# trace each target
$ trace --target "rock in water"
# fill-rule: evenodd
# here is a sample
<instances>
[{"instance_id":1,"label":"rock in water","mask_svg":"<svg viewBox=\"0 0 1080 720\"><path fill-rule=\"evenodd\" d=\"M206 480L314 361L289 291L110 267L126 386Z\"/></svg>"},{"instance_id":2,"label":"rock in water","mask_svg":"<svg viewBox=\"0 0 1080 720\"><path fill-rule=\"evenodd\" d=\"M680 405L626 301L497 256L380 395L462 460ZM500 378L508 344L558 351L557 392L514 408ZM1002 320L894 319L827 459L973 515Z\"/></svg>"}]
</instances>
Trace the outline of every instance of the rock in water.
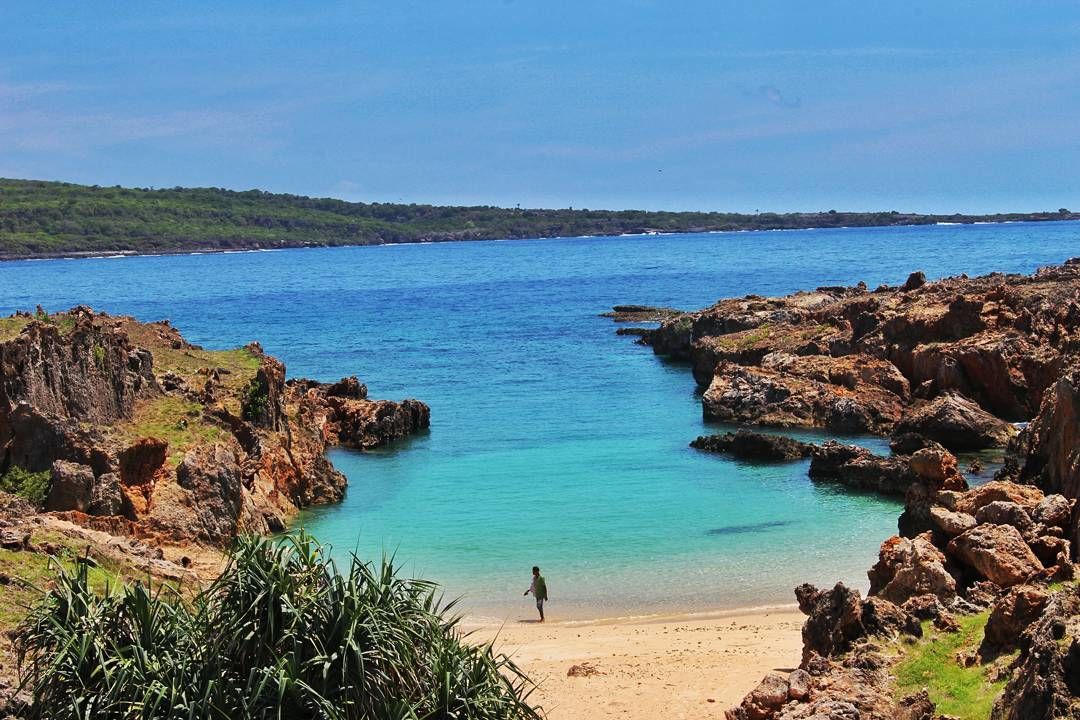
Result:
<instances>
[{"instance_id":1,"label":"rock in water","mask_svg":"<svg viewBox=\"0 0 1080 720\"><path fill-rule=\"evenodd\" d=\"M1005 446L1017 432L1014 426L988 413L975 403L955 393L948 393L907 412L897 427L897 431L918 433L939 443L954 452Z\"/></svg>"},{"instance_id":2,"label":"rock in water","mask_svg":"<svg viewBox=\"0 0 1080 720\"><path fill-rule=\"evenodd\" d=\"M742 459L765 461L788 461L809 457L815 446L786 437L741 429L734 433L729 432L722 435L701 436L689 444L691 447L709 452L725 453Z\"/></svg>"}]
</instances>

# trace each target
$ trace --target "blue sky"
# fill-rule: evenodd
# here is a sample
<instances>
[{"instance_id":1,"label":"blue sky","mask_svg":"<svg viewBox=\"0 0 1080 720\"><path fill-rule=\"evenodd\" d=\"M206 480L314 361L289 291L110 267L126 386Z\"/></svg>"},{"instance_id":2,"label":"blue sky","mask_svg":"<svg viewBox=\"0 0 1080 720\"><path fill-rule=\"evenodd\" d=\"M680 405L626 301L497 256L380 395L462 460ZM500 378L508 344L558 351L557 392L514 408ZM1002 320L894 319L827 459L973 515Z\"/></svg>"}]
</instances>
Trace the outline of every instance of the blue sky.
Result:
<instances>
[{"instance_id":1,"label":"blue sky","mask_svg":"<svg viewBox=\"0 0 1080 720\"><path fill-rule=\"evenodd\" d=\"M363 200L563 207L740 210L896 209L941 212L1080 208L1080 1L792 2L517 0L370 3L172 2L0 2L0 175L108 185L254 188Z\"/></svg>"}]
</instances>

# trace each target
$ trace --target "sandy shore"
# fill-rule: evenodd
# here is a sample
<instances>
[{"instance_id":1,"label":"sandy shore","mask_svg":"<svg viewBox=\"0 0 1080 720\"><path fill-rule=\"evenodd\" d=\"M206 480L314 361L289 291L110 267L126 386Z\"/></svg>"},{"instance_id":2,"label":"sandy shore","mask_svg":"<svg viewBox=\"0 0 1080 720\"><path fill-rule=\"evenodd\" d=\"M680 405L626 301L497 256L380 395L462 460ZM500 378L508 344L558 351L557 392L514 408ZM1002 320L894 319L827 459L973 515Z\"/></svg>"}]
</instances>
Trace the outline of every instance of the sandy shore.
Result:
<instances>
[{"instance_id":1,"label":"sandy shore","mask_svg":"<svg viewBox=\"0 0 1080 720\"><path fill-rule=\"evenodd\" d=\"M801 651L800 629L804 618L794 607L771 610L748 610L705 616L583 622L549 622L542 624L512 618L503 625L466 625L478 640L496 639L496 648L510 655L540 685L532 699L543 706L552 720L595 720L599 718L681 718L722 717L723 710L738 703L766 672L775 669L791 670L798 665ZM573 666L586 666L584 674L567 675Z\"/></svg>"}]
</instances>

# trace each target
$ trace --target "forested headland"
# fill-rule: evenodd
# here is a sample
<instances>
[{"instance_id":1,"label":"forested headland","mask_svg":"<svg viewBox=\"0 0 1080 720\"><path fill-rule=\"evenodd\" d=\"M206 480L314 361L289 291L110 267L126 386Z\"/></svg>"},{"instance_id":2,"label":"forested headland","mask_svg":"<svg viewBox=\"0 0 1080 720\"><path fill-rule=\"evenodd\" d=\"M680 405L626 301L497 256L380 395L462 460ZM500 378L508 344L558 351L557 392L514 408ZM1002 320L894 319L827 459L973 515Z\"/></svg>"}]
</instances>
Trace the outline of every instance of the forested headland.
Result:
<instances>
[{"instance_id":1,"label":"forested headland","mask_svg":"<svg viewBox=\"0 0 1080 720\"><path fill-rule=\"evenodd\" d=\"M929 215L899 212L740 213L621 210L500 208L492 206L440 206L420 204L364 203L251 190L237 191L215 188L183 188L157 189L90 186L48 181L0 179L0 259L130 253L161 253L466 240L508 239L626 234L915 225L949 222L960 223L1080 219L1080 214L1064 209L1049 212L982 215Z\"/></svg>"}]
</instances>

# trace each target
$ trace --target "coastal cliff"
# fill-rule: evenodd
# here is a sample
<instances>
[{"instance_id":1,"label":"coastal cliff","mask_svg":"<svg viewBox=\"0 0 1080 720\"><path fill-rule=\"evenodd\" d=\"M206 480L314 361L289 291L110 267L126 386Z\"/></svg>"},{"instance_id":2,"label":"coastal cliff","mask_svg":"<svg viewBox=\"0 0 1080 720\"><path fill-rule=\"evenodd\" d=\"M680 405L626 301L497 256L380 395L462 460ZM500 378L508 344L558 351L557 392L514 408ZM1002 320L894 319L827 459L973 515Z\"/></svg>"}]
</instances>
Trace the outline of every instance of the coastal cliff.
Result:
<instances>
[{"instance_id":1,"label":"coastal cliff","mask_svg":"<svg viewBox=\"0 0 1080 720\"><path fill-rule=\"evenodd\" d=\"M417 400L394 402L367 399L367 388L354 377L330 384L286 379L285 366L254 343L236 350L208 351L189 343L167 322L145 323L77 307L62 313L19 314L0 321L0 473L49 473L42 508L83 526L161 543L199 543L221 547L240 532L269 533L283 530L301 507L341 500L347 481L324 456L333 445L370 449L428 427L429 408Z\"/></svg>"}]
</instances>

